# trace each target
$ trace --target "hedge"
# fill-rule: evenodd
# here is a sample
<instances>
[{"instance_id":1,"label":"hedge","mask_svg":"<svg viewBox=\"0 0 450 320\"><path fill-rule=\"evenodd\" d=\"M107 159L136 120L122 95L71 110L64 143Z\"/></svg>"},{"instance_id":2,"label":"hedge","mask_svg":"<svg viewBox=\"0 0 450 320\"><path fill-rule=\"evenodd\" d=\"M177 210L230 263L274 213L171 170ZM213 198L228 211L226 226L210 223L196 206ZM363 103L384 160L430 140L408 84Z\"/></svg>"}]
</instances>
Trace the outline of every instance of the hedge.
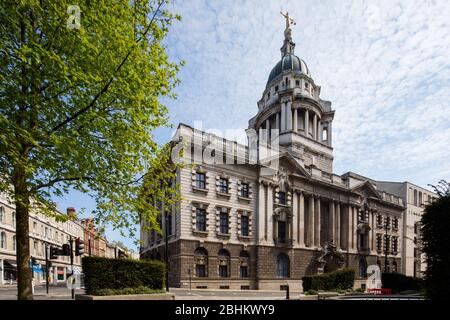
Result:
<instances>
[{"instance_id":1,"label":"hedge","mask_svg":"<svg viewBox=\"0 0 450 320\"><path fill-rule=\"evenodd\" d=\"M394 293L398 293L402 291L407 291L412 290L417 291L421 291L423 287L423 280L421 279L408 276L398 273L382 273L382 288L387 288L391 289Z\"/></svg>"},{"instance_id":2,"label":"hedge","mask_svg":"<svg viewBox=\"0 0 450 320\"><path fill-rule=\"evenodd\" d=\"M106 289L119 289L145 287L156 290L164 288L165 270L165 265L159 261L120 259L114 259L98 257L83 257L82 261L82 265L84 276L84 283L86 294L94 294L99 291Z\"/></svg>"},{"instance_id":3,"label":"hedge","mask_svg":"<svg viewBox=\"0 0 450 320\"><path fill-rule=\"evenodd\" d=\"M353 288L355 276L355 273L353 269L343 269L333 272L319 275L309 276L302 277L303 291L316 290L326 290L349 289Z\"/></svg>"}]
</instances>

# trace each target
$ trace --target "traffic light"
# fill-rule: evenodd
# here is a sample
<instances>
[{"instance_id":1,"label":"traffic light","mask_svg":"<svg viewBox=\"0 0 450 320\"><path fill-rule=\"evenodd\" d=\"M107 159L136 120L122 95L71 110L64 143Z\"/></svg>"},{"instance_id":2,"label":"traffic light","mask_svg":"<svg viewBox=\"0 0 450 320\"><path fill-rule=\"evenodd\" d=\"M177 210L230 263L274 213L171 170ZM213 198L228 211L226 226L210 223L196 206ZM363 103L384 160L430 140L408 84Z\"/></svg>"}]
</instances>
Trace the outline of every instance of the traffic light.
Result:
<instances>
[{"instance_id":1,"label":"traffic light","mask_svg":"<svg viewBox=\"0 0 450 320\"><path fill-rule=\"evenodd\" d=\"M84 241L79 238L76 238L75 243L75 254L76 256L80 256L84 254Z\"/></svg>"},{"instance_id":2,"label":"traffic light","mask_svg":"<svg viewBox=\"0 0 450 320\"><path fill-rule=\"evenodd\" d=\"M68 244L63 244L62 249L62 255L66 256L70 256L71 254L70 249L70 245Z\"/></svg>"},{"instance_id":3,"label":"traffic light","mask_svg":"<svg viewBox=\"0 0 450 320\"><path fill-rule=\"evenodd\" d=\"M50 259L58 259L58 255L60 254L59 250L60 251L57 247L50 247Z\"/></svg>"}]
</instances>

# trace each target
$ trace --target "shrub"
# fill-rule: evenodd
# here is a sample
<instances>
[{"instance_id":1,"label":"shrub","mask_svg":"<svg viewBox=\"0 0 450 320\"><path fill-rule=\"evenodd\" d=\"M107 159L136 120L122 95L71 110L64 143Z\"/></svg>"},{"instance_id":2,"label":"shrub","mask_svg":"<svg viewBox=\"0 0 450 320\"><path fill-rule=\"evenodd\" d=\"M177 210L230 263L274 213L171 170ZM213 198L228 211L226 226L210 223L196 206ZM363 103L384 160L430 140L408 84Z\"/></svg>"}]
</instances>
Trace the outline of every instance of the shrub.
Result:
<instances>
[{"instance_id":1,"label":"shrub","mask_svg":"<svg viewBox=\"0 0 450 320\"><path fill-rule=\"evenodd\" d=\"M359 293L364 293L365 291L366 290L362 288L358 288L354 290L354 292Z\"/></svg>"},{"instance_id":2,"label":"shrub","mask_svg":"<svg viewBox=\"0 0 450 320\"><path fill-rule=\"evenodd\" d=\"M318 293L318 291L314 290L309 290L305 292L305 295L317 295Z\"/></svg>"},{"instance_id":3,"label":"shrub","mask_svg":"<svg viewBox=\"0 0 450 320\"><path fill-rule=\"evenodd\" d=\"M382 287L391 289L394 293L398 293L402 291L418 291L422 290L423 284L423 280L421 279L411 277L398 273L382 273Z\"/></svg>"},{"instance_id":4,"label":"shrub","mask_svg":"<svg viewBox=\"0 0 450 320\"><path fill-rule=\"evenodd\" d=\"M99 296L120 295L141 294L147 294L164 293L165 291L166 290L158 289L153 289L142 286L135 288L112 289L100 289L95 292L95 295Z\"/></svg>"},{"instance_id":5,"label":"shrub","mask_svg":"<svg viewBox=\"0 0 450 320\"><path fill-rule=\"evenodd\" d=\"M342 290L349 289L353 288L355 274L354 270L350 269L343 269L333 272L319 275L311 276L306 276L302 278L303 282L303 291L316 290L335 290L339 289Z\"/></svg>"},{"instance_id":6,"label":"shrub","mask_svg":"<svg viewBox=\"0 0 450 320\"><path fill-rule=\"evenodd\" d=\"M85 290L87 294L96 294L100 290L107 289L111 289L115 290L120 289L145 287L151 289L155 289L160 290L164 288L165 269L163 263L159 261L129 260L130 259L115 259L96 257L83 257L82 262L82 266L84 274L84 280Z\"/></svg>"}]
</instances>

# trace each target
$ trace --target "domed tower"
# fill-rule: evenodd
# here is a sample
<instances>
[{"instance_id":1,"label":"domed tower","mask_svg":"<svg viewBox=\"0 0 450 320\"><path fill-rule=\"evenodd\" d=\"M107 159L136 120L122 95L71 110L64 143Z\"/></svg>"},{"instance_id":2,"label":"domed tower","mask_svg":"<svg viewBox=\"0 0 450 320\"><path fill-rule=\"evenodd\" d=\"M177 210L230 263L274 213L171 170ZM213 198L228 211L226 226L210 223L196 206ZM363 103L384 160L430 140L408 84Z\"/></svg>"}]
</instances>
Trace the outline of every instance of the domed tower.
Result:
<instances>
[{"instance_id":1,"label":"domed tower","mask_svg":"<svg viewBox=\"0 0 450 320\"><path fill-rule=\"evenodd\" d=\"M270 141L279 140L280 152L287 151L293 156L305 167L314 167L326 173L332 173L333 150L332 145L332 123L335 111L331 109L331 102L322 100L320 96L321 87L315 84L309 69L304 61L294 54L295 44L292 39L291 32L292 18L285 14L286 26L284 33L284 42L281 48L281 58L271 71L261 98L258 102L258 111L255 117L249 120L249 128L260 132L259 137L262 137L260 129L266 129Z\"/></svg>"}]
</instances>

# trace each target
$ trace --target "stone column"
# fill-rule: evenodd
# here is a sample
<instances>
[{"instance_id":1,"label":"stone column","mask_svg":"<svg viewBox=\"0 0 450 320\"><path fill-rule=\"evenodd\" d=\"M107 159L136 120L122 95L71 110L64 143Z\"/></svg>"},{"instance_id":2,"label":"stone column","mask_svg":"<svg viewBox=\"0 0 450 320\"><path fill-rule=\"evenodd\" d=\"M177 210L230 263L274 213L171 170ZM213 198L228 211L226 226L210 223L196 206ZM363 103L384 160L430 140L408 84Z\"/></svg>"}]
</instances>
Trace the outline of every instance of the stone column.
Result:
<instances>
[{"instance_id":1,"label":"stone column","mask_svg":"<svg viewBox=\"0 0 450 320\"><path fill-rule=\"evenodd\" d=\"M294 243L298 243L299 242L298 231L298 221L299 217L298 202L298 195L296 190L293 190L292 197L293 197L292 212L293 216L292 217L292 222L291 227L292 225L292 231L291 235L294 242Z\"/></svg>"},{"instance_id":2,"label":"stone column","mask_svg":"<svg viewBox=\"0 0 450 320\"><path fill-rule=\"evenodd\" d=\"M309 223L308 230L308 244L310 247L314 246L314 241L315 237L314 232L315 231L314 228L315 223L314 218L314 197L312 194L309 196L308 221L308 225Z\"/></svg>"},{"instance_id":3,"label":"stone column","mask_svg":"<svg viewBox=\"0 0 450 320\"><path fill-rule=\"evenodd\" d=\"M329 207L329 240L333 241L333 243L336 243L335 234L335 218L334 220L335 215L334 211L335 206L334 204L334 200L330 200Z\"/></svg>"},{"instance_id":4,"label":"stone column","mask_svg":"<svg viewBox=\"0 0 450 320\"><path fill-rule=\"evenodd\" d=\"M298 130L298 112L297 108L295 109L294 110L294 121L293 119L294 127L293 129L296 133Z\"/></svg>"},{"instance_id":5,"label":"stone column","mask_svg":"<svg viewBox=\"0 0 450 320\"><path fill-rule=\"evenodd\" d=\"M259 241L265 240L267 239L266 228L265 224L266 224L265 200L265 188L262 182L262 181L259 182L258 203L258 213L256 217L258 225L258 237Z\"/></svg>"},{"instance_id":6,"label":"stone column","mask_svg":"<svg viewBox=\"0 0 450 320\"><path fill-rule=\"evenodd\" d=\"M328 142L329 146L332 146L332 122L331 120L328 124L327 135L328 133Z\"/></svg>"},{"instance_id":7,"label":"stone column","mask_svg":"<svg viewBox=\"0 0 450 320\"><path fill-rule=\"evenodd\" d=\"M266 141L267 145L269 145L270 139L270 121L269 119L270 118L266 119L265 124L266 122L265 128L266 126L266 133L265 138L266 136Z\"/></svg>"},{"instance_id":8,"label":"stone column","mask_svg":"<svg viewBox=\"0 0 450 320\"><path fill-rule=\"evenodd\" d=\"M340 233L341 229L340 216L340 209L341 205L340 202L337 202L336 207L336 232L335 230L336 238L336 247L339 248L341 247L341 240Z\"/></svg>"},{"instance_id":9,"label":"stone column","mask_svg":"<svg viewBox=\"0 0 450 320\"><path fill-rule=\"evenodd\" d=\"M281 106L281 131L287 130L286 129L286 103L283 103L282 101Z\"/></svg>"},{"instance_id":10,"label":"stone column","mask_svg":"<svg viewBox=\"0 0 450 320\"><path fill-rule=\"evenodd\" d=\"M318 120L317 136L317 141L323 142L322 141L322 126L320 118Z\"/></svg>"},{"instance_id":11,"label":"stone column","mask_svg":"<svg viewBox=\"0 0 450 320\"><path fill-rule=\"evenodd\" d=\"M305 109L305 136L309 137L308 136L309 124L309 110L307 109Z\"/></svg>"},{"instance_id":12,"label":"stone column","mask_svg":"<svg viewBox=\"0 0 450 320\"><path fill-rule=\"evenodd\" d=\"M1 258L0 260L0 285L3 285L4 283L4 262Z\"/></svg>"},{"instance_id":13,"label":"stone column","mask_svg":"<svg viewBox=\"0 0 450 320\"><path fill-rule=\"evenodd\" d=\"M348 204L347 209L347 250L350 250L352 247L352 234L353 226L352 219L353 221L352 210L352 206Z\"/></svg>"},{"instance_id":14,"label":"stone column","mask_svg":"<svg viewBox=\"0 0 450 320\"><path fill-rule=\"evenodd\" d=\"M321 243L320 244L321 230L321 216L320 209L321 211L320 200L320 196L317 196L315 199L315 220L314 218L315 224L315 245L316 247L320 247Z\"/></svg>"},{"instance_id":15,"label":"stone column","mask_svg":"<svg viewBox=\"0 0 450 320\"><path fill-rule=\"evenodd\" d=\"M353 229L353 249L357 250L357 238L358 218L358 208L357 206L353 206L353 224L354 222Z\"/></svg>"},{"instance_id":16,"label":"stone column","mask_svg":"<svg viewBox=\"0 0 450 320\"><path fill-rule=\"evenodd\" d=\"M314 113L313 124L313 139L316 140L317 140L317 115L318 114Z\"/></svg>"},{"instance_id":17,"label":"stone column","mask_svg":"<svg viewBox=\"0 0 450 320\"><path fill-rule=\"evenodd\" d=\"M267 218L266 232L267 236L266 237L267 239L271 244L273 241L273 193L272 186L268 183L267 190L267 210L266 214Z\"/></svg>"},{"instance_id":18,"label":"stone column","mask_svg":"<svg viewBox=\"0 0 450 320\"><path fill-rule=\"evenodd\" d=\"M274 129L278 129L279 130L280 128L279 123L280 119L279 121L280 116L279 114L281 113L277 112L276 114L275 127Z\"/></svg>"},{"instance_id":19,"label":"stone column","mask_svg":"<svg viewBox=\"0 0 450 320\"><path fill-rule=\"evenodd\" d=\"M371 250L374 251L375 249L375 242L376 238L375 233L375 218L376 216L375 211L373 211L371 212L372 216L372 220L371 231L372 240L370 246L371 244Z\"/></svg>"},{"instance_id":20,"label":"stone column","mask_svg":"<svg viewBox=\"0 0 450 320\"><path fill-rule=\"evenodd\" d=\"M290 101L289 100L286 104L285 109L286 107L286 128L288 131L292 130L292 109L291 105L292 105Z\"/></svg>"},{"instance_id":21,"label":"stone column","mask_svg":"<svg viewBox=\"0 0 450 320\"><path fill-rule=\"evenodd\" d=\"M300 242L299 240L300 246L304 247L305 245L305 220L304 213L305 215L304 204L304 195L302 191L300 191L299 196L299 206L300 204L299 213L299 234Z\"/></svg>"}]
</instances>

